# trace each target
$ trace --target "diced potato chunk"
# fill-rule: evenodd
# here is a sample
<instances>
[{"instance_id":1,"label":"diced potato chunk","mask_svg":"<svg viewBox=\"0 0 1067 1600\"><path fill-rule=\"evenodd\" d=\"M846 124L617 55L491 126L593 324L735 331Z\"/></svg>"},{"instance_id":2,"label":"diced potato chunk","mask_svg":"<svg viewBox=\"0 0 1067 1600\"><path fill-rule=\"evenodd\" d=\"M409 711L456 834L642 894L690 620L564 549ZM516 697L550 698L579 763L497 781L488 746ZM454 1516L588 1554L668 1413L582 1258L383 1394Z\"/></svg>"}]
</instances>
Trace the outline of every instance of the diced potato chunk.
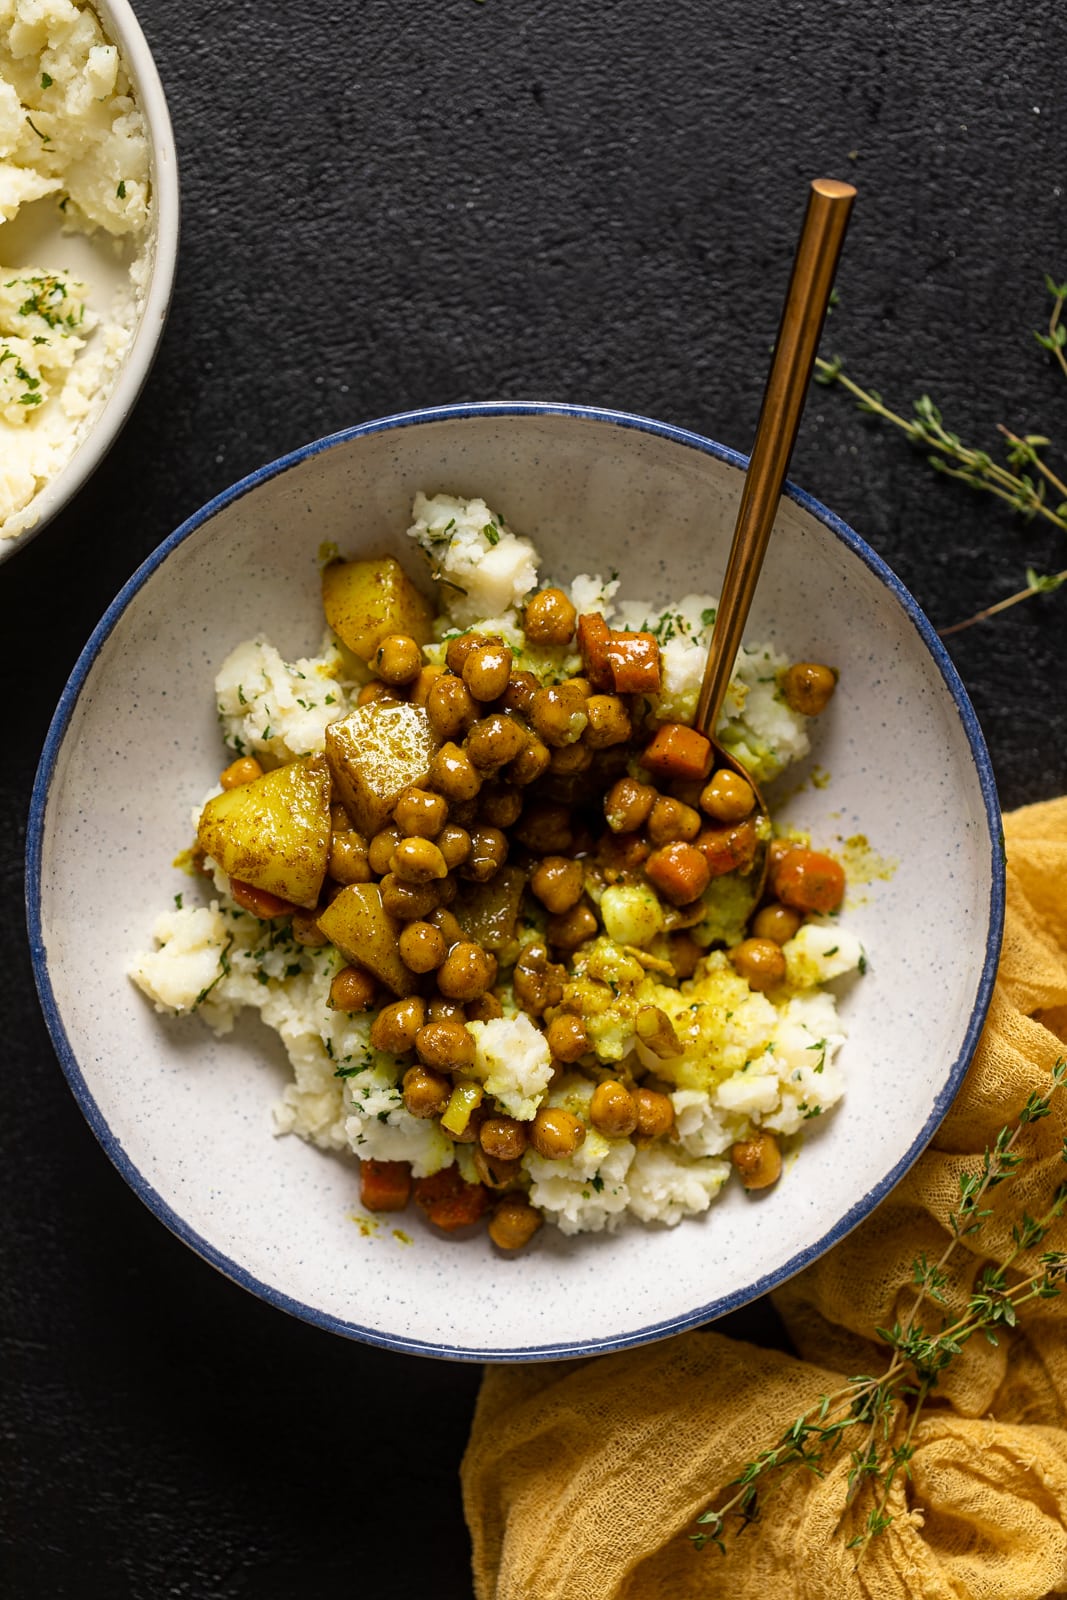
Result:
<instances>
[{"instance_id":1,"label":"diced potato chunk","mask_svg":"<svg viewBox=\"0 0 1067 1600\"><path fill-rule=\"evenodd\" d=\"M485 884L471 886L457 898L453 910L466 937L501 958L503 965L511 964L517 955L516 924L526 876L519 868L504 866Z\"/></svg>"},{"instance_id":2,"label":"diced potato chunk","mask_svg":"<svg viewBox=\"0 0 1067 1600\"><path fill-rule=\"evenodd\" d=\"M327 867L330 836L331 780L326 760L320 755L298 759L208 800L201 813L197 832L199 846L229 875L307 909L315 907Z\"/></svg>"},{"instance_id":3,"label":"diced potato chunk","mask_svg":"<svg viewBox=\"0 0 1067 1600\"><path fill-rule=\"evenodd\" d=\"M385 825L402 791L410 785L423 785L438 744L425 709L407 702L396 704L370 702L327 727L325 739L326 754L338 796L347 808L356 829L370 837Z\"/></svg>"},{"instance_id":4,"label":"diced potato chunk","mask_svg":"<svg viewBox=\"0 0 1067 1600\"><path fill-rule=\"evenodd\" d=\"M383 638L391 634L406 634L422 645L431 638L432 608L415 587L394 558L384 557L363 561L333 562L322 573L323 603L326 621L346 646L363 661L369 661Z\"/></svg>"},{"instance_id":5,"label":"diced potato chunk","mask_svg":"<svg viewBox=\"0 0 1067 1600\"><path fill-rule=\"evenodd\" d=\"M370 972L399 997L415 993L419 984L418 978L401 960L398 944L400 925L383 909L380 890L376 883L352 884L341 891L317 920L320 930L350 962Z\"/></svg>"}]
</instances>

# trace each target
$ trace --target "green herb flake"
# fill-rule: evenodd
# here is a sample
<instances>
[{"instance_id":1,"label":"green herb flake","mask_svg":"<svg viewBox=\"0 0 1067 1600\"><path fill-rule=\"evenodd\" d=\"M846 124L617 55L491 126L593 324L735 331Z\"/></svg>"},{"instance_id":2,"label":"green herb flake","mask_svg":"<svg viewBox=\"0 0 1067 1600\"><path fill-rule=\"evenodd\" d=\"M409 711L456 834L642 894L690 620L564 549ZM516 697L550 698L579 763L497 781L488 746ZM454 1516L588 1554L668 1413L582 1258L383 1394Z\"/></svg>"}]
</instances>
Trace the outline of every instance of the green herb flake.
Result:
<instances>
[{"instance_id":1,"label":"green herb flake","mask_svg":"<svg viewBox=\"0 0 1067 1600\"><path fill-rule=\"evenodd\" d=\"M54 80L47 72L42 72L40 82L41 89L47 89L51 87Z\"/></svg>"},{"instance_id":2,"label":"green herb flake","mask_svg":"<svg viewBox=\"0 0 1067 1600\"><path fill-rule=\"evenodd\" d=\"M126 187L124 179L117 184L116 194L119 199L126 199Z\"/></svg>"}]
</instances>

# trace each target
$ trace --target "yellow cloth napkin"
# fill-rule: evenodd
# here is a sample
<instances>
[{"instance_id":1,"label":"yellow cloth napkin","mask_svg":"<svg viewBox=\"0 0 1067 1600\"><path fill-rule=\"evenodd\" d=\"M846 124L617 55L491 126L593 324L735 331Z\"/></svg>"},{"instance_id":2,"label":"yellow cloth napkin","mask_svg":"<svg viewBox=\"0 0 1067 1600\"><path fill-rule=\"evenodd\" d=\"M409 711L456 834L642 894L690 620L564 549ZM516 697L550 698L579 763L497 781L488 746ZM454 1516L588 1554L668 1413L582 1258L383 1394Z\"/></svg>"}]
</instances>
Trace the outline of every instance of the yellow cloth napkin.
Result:
<instances>
[{"instance_id":1,"label":"yellow cloth napkin","mask_svg":"<svg viewBox=\"0 0 1067 1600\"><path fill-rule=\"evenodd\" d=\"M1005 818L1008 893L1005 938L994 997L981 1041L956 1101L927 1151L870 1219L774 1297L803 1361L700 1331L613 1357L486 1370L462 1473L478 1600L761 1600L780 1595L803 1600L1035 1600L1067 1592L1067 1296L1031 1302L995 1348L978 1335L963 1347L916 1427L911 1482L898 1476L889 1508L897 1517L858 1562L845 1543L860 1530L870 1502L861 1500L844 1514L847 1451L822 1479L797 1471L778 1481L755 1528L727 1538L727 1555L691 1545L696 1517L755 1453L774 1444L790 1422L856 1372L881 1374L890 1353L873 1332L911 1309L912 1260L923 1250L934 1260L944 1248L961 1172L974 1170L1001 1127L1012 1123L1031 1091L1044 1092L1067 1033L1067 799L1023 809ZM994 1213L973 1243L954 1252L952 1294L957 1302L984 1265L1011 1252L1010 1224L1025 1208L1037 1216L1066 1172L1060 1158L1067 1125L1067 1089L1054 1097L1051 1115L1027 1130L1025 1149L1033 1155L1015 1180L990 1193ZM1067 1248L1062 1221L1041 1248Z\"/></svg>"}]
</instances>

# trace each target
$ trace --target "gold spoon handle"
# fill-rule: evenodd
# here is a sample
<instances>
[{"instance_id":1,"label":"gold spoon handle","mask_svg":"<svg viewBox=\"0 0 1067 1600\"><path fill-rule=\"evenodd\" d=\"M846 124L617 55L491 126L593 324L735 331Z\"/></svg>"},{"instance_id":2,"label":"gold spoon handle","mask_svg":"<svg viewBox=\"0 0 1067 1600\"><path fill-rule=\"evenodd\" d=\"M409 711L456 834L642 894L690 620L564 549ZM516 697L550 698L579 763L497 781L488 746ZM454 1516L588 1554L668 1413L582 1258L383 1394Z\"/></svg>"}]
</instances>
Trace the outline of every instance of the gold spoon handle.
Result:
<instances>
[{"instance_id":1,"label":"gold spoon handle","mask_svg":"<svg viewBox=\"0 0 1067 1600\"><path fill-rule=\"evenodd\" d=\"M856 192L851 185L831 179L814 179L798 244L739 508L696 714L696 726L713 737L755 591L802 414L850 211Z\"/></svg>"}]
</instances>

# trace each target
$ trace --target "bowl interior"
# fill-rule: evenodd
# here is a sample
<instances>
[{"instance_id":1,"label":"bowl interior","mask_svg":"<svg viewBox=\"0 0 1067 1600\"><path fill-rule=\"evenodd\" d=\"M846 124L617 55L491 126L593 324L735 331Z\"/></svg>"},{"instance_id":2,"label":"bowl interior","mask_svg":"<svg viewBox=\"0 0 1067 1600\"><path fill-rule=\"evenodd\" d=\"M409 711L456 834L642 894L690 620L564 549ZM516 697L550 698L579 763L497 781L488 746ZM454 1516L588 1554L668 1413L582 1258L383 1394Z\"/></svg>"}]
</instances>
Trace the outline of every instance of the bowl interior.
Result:
<instances>
[{"instance_id":1,"label":"bowl interior","mask_svg":"<svg viewBox=\"0 0 1067 1600\"><path fill-rule=\"evenodd\" d=\"M391 552L418 574L417 552L404 535L415 489L479 495L539 545L548 575L620 569L623 596L665 603L692 590L717 591L742 476L737 463L688 436L605 414L474 408L343 435L255 478L193 520L130 583L88 647L60 709L43 762L31 838L31 916L43 999L66 1071L99 1136L140 1194L195 1248L253 1290L327 1327L405 1349L482 1358L529 1358L620 1347L697 1323L750 1298L806 1263L863 1216L925 1143L950 1100L984 1013L999 934L999 869L991 838L992 789L980 737L944 656L902 592L854 536L798 499L784 500L747 634L795 655L838 665L841 685L804 771L784 779L778 813L830 848L863 834L883 874L851 888L846 914L870 956L867 975L842 989L847 1094L768 1195L750 1199L733 1184L700 1220L568 1240L545 1228L534 1250L502 1261L484 1241L445 1242L408 1217L360 1223L355 1163L271 1134L270 1110L288 1074L280 1043L256 1022L218 1041L198 1019L161 1019L123 974L130 956L148 944L153 917L191 884L169 865L189 841L189 814L223 764L211 690L215 669L234 643L260 630L289 657L315 650L322 633L316 552L329 539L350 554Z\"/></svg>"}]
</instances>

